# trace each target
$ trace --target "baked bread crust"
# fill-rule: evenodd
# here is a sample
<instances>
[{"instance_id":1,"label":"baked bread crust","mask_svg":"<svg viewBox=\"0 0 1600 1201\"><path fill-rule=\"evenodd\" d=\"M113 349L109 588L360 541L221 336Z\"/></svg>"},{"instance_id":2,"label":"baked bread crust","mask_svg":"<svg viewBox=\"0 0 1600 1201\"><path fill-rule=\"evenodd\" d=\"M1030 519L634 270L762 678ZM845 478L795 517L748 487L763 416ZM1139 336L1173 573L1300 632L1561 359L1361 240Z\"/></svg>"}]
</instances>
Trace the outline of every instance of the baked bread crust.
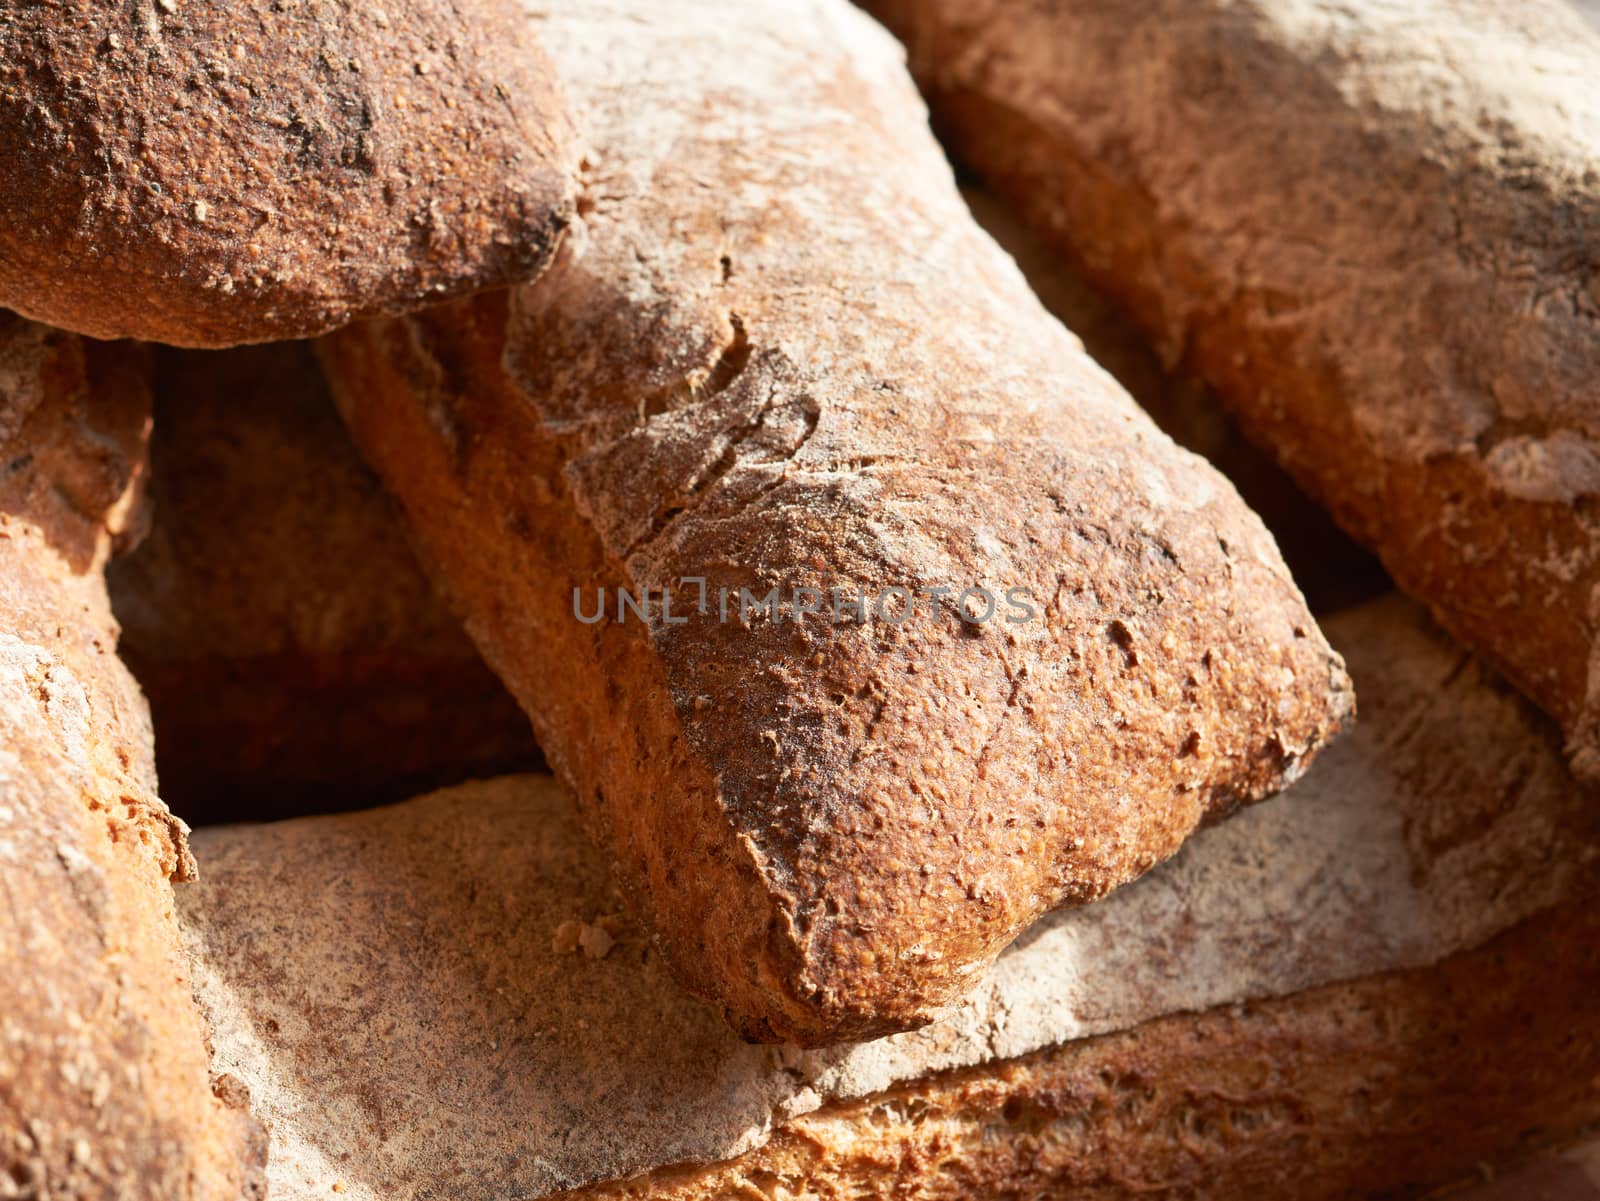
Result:
<instances>
[{"instance_id":1,"label":"baked bread crust","mask_svg":"<svg viewBox=\"0 0 1600 1201\"><path fill-rule=\"evenodd\" d=\"M844 3L721 5L637 3L549 5L539 35L592 125L581 222L538 285L349 330L324 341L324 362L357 443L400 502L424 555L488 659L529 712L549 761L575 785L594 836L611 854L685 985L720 1004L747 1037L817 1044L919 1026L958 998L1020 929L1055 905L1090 902L1169 856L1195 827L1292 781L1351 709L1349 685L1260 523L1206 464L1173 446L1041 308L1012 264L971 222L890 39ZM950 587L950 596L902 624L820 614L719 619L718 594ZM1037 621L972 623L956 611L954 592L972 585L1030 590ZM580 621L574 610L621 586L636 596L677 589L678 619ZM694 578L704 579L709 611L684 619Z\"/></svg>"},{"instance_id":2,"label":"baked bread crust","mask_svg":"<svg viewBox=\"0 0 1600 1201\"><path fill-rule=\"evenodd\" d=\"M531 768L541 762L529 723L423 575L385 493L349 443L308 345L293 342L211 353L158 348L154 357L155 426L151 441L150 530L137 548L109 564L106 581L122 632L118 650L150 700L164 800L190 822L271 818L392 801L462 778Z\"/></svg>"},{"instance_id":3,"label":"baked bread crust","mask_svg":"<svg viewBox=\"0 0 1600 1201\"><path fill-rule=\"evenodd\" d=\"M150 415L145 356L134 347L98 345L0 313L0 892L0 1108L0 1194L19 1197L230 1199L259 1189L266 1141L232 1088L213 1093L205 1035L179 954L171 881L193 874L184 828L157 797L148 714L136 685L114 656L116 633L100 573L114 541L132 530Z\"/></svg>"},{"instance_id":4,"label":"baked bread crust","mask_svg":"<svg viewBox=\"0 0 1600 1201\"><path fill-rule=\"evenodd\" d=\"M400 311L537 275L565 222L572 189L566 154L570 130L557 86L510 0L406 0L381 7L347 0L311 0L307 3L65 0L49 4L7 4L0 18L0 304L41 321L101 338L131 337L190 346L218 346L319 334L360 315Z\"/></svg>"},{"instance_id":5,"label":"baked bread crust","mask_svg":"<svg viewBox=\"0 0 1600 1201\"><path fill-rule=\"evenodd\" d=\"M349 1201L431 1195L448 1182L459 1201L546 1196L594 1182L633 1196L852 1195L1071 1195L1075 1182L1104 1197L1150 1182L1169 1194L1318 1196L1447 1179L1594 1115L1600 1089L1595 1032L1581 1010L1600 970L1592 943L1600 810L1571 787L1553 724L1440 631L1414 603L1395 594L1327 622L1328 633L1347 651L1368 718L1329 751L1288 802L1256 807L1190 841L1174 860L1096 905L1048 914L1001 956L967 1004L922 1031L811 1052L742 1043L711 1008L683 994L623 904L567 793L547 775L476 781L376 811L200 830L193 841L205 878L182 892L185 942L221 1069L245 1079L272 1137L271 1186L277 1201L324 1199L338 1184ZM1451 954L1486 944L1533 918L1518 939L1435 970Z\"/></svg>"},{"instance_id":6,"label":"baked bread crust","mask_svg":"<svg viewBox=\"0 0 1600 1201\"><path fill-rule=\"evenodd\" d=\"M1085 1201L1132 1201L1153 1196L1225 1200L1247 1196L1322 1199L1412 1195L1567 1139L1600 1118L1600 1037L1592 1017L1600 976L1600 909L1593 890L1430 968L1388 973L1261 1002L1157 1019L1131 1030L1064 1045L1009 1062L948 1073L856 1101L833 1103L785 1124L763 1147L725 1163L674 1168L563 1195L588 1201L705 1201L733 1196L803 1195L825 1201L956 1201L1065 1195Z\"/></svg>"},{"instance_id":7,"label":"baked bread crust","mask_svg":"<svg viewBox=\"0 0 1600 1201\"><path fill-rule=\"evenodd\" d=\"M901 35L953 149L1134 314L1167 352L1211 381L1245 426L1460 639L1484 654L1564 726L1577 772L1600 773L1600 554L1594 506L1600 491L1600 422L1593 395L1600 364L1600 294L1593 247L1600 242L1600 90L1600 31L1562 0L1431 0L1415 5L1148 0L1125 4L873 0L867 5Z\"/></svg>"}]
</instances>

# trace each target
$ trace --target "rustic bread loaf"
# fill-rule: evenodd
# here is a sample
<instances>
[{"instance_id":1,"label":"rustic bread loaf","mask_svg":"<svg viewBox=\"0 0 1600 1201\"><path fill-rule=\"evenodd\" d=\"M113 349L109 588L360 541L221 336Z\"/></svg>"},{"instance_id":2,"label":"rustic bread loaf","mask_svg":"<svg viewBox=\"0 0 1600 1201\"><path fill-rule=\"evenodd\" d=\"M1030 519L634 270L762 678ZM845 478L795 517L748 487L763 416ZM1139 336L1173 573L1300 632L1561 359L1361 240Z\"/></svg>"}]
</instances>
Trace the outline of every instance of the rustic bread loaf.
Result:
<instances>
[{"instance_id":1,"label":"rustic bread loaf","mask_svg":"<svg viewBox=\"0 0 1600 1201\"><path fill-rule=\"evenodd\" d=\"M545 755L577 789L587 817L688 988L719 1003L747 1037L818 1043L918 1026L962 995L1016 933L1057 904L1091 902L1170 855L1193 829L1292 781L1350 711L1342 664L1318 632L1270 537L1222 477L1168 441L1055 321L965 210L891 39L841 0L725 6L707 1L570 3L540 7L539 34L592 125L580 223L538 285L350 330L325 342L324 361L355 439L401 504L423 552L487 657L531 715Z\"/></svg>"},{"instance_id":2,"label":"rustic bread loaf","mask_svg":"<svg viewBox=\"0 0 1600 1201\"><path fill-rule=\"evenodd\" d=\"M743 1044L710 1007L681 994L648 938L630 921L569 800L543 776L475 783L387 809L262 826L206 828L194 837L204 878L182 895L198 994L214 1028L218 1067L245 1079L272 1134L270 1185L279 1201L342 1195L350 1201L444 1194L466 1201L549 1195L582 1186L622 1197L966 1197L1061 1195L1126 1197L1142 1185L1176 1195L1318 1197L1441 1180L1600 1114L1600 1040L1589 1017L1600 972L1594 892L1600 812L1571 788L1553 727L1404 601L1394 598L1330 621L1371 714L1278 804L1257 807L1196 837L1176 858L1098 905L1050 914L1007 950L967 1006L921 1031L816 1052Z\"/></svg>"},{"instance_id":3,"label":"rustic bread loaf","mask_svg":"<svg viewBox=\"0 0 1600 1201\"><path fill-rule=\"evenodd\" d=\"M1161 1018L1133 1029L1065 1045L1004 1063L928 1077L866 1098L823 1106L782 1126L764 1147L725 1163L671 1168L567 1194L588 1200L703 1201L735 1196L813 1196L840 1201L960 1201L988 1197L1070 1196L1075 1201L1135 1201L1153 1196L1231 1201L1244 1196L1295 1201L1422 1194L1574 1136L1600 1117L1600 1047L1591 1018L1600 969L1593 946L1600 930L1592 887L1585 895L1433 967L1390 972L1280 998ZM1587 1201L1591 1194L1524 1190L1493 1193L1496 1201L1542 1197Z\"/></svg>"},{"instance_id":4,"label":"rustic bread loaf","mask_svg":"<svg viewBox=\"0 0 1600 1201\"><path fill-rule=\"evenodd\" d=\"M155 427L151 445L150 532L133 552L114 560L106 573L113 609L123 628L119 651L150 699L164 800L190 822L279 817L394 800L468 776L523 770L540 762L529 723L424 579L386 496L348 442L309 348L301 342L214 352L160 350L155 353Z\"/></svg>"},{"instance_id":5,"label":"rustic bread loaf","mask_svg":"<svg viewBox=\"0 0 1600 1201\"><path fill-rule=\"evenodd\" d=\"M874 0L868 5L900 33L954 150L1131 309L1167 351L1212 381L1244 425L1457 636L1486 654L1565 727L1576 770L1600 773L1600 554L1594 504L1600 493L1600 283L1594 248L1600 241L1600 32L1562 1L1427 0L1422 4L1153 0L1124 4Z\"/></svg>"},{"instance_id":6,"label":"rustic bread loaf","mask_svg":"<svg viewBox=\"0 0 1600 1201\"><path fill-rule=\"evenodd\" d=\"M149 419L149 392L143 353L125 346L101 346L0 313L0 898L0 1181L0 1197L44 1199L157 1198L231 1200L258 1186L265 1145L254 1122L231 1103L238 1087L212 1092L204 1033L179 953L171 885L193 871L183 828L157 797L148 715L138 689L113 655L117 636L100 572L113 543L132 529Z\"/></svg>"},{"instance_id":7,"label":"rustic bread loaf","mask_svg":"<svg viewBox=\"0 0 1600 1201\"><path fill-rule=\"evenodd\" d=\"M363 314L393 312L537 275L568 216L568 124L557 86L510 0L403 0L380 7L346 0L198 2L185 0L0 5L0 303L34 318L101 338L135 337L184 345L215 346L316 334Z\"/></svg>"}]
</instances>

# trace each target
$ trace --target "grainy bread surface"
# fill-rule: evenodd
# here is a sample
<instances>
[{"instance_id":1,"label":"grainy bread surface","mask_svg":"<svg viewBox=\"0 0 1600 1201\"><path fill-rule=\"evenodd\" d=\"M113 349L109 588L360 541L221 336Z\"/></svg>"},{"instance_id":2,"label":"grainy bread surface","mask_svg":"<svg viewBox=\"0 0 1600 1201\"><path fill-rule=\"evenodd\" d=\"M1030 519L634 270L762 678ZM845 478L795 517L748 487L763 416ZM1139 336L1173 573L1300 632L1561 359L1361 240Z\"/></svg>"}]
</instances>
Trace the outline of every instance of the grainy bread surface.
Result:
<instances>
[{"instance_id":1,"label":"grainy bread surface","mask_svg":"<svg viewBox=\"0 0 1600 1201\"><path fill-rule=\"evenodd\" d=\"M137 549L110 564L106 579L122 635L118 650L150 699L164 799L190 822L275 817L398 799L463 777L526 769L540 760L528 722L423 576L383 490L350 446L309 347L300 342L213 352L162 349L155 352L155 427L151 445L150 530Z\"/></svg>"},{"instance_id":2,"label":"grainy bread surface","mask_svg":"<svg viewBox=\"0 0 1600 1201\"><path fill-rule=\"evenodd\" d=\"M759 1150L723 1164L682 1167L571 1194L589 1201L685 1201L794 1195L825 1201L954 1201L1066 1196L1084 1201L1137 1201L1154 1197L1233 1201L1241 1197L1323 1199L1414 1196L1468 1177L1491 1175L1496 1164L1568 1138L1600 1116L1600 1043L1592 1018L1600 971L1593 886L1578 898L1434 967L1392 972L1271 1000L1162 1018L1126 1031L1056 1047L1019 1060L932 1077L796 1118ZM1537 1176L1496 1198L1559 1197L1587 1201L1589 1191L1533 1192L1561 1180Z\"/></svg>"},{"instance_id":3,"label":"grainy bread surface","mask_svg":"<svg viewBox=\"0 0 1600 1201\"><path fill-rule=\"evenodd\" d=\"M400 0L380 6L345 0L129 0L0 5L0 303L39 320L102 338L134 337L183 345L216 346L317 334L364 314L394 312L536 275L558 239L570 205L569 123L557 86L510 0Z\"/></svg>"},{"instance_id":4,"label":"grainy bread surface","mask_svg":"<svg viewBox=\"0 0 1600 1201\"><path fill-rule=\"evenodd\" d=\"M1600 362L1600 87L1600 30L1561 0L1295 3L1147 0L1113 6L1070 0L875 0L868 5L901 34L953 149L1132 310L1167 351L1211 380L1245 425L1461 639L1483 652L1564 725L1577 771L1600 771L1600 566L1594 501L1600 493L1600 417L1594 401Z\"/></svg>"},{"instance_id":5,"label":"grainy bread surface","mask_svg":"<svg viewBox=\"0 0 1600 1201\"><path fill-rule=\"evenodd\" d=\"M529 15L589 126L582 215L552 269L538 284L396 321L368 323L324 341L324 361L355 439L403 507L423 552L488 658L529 712L550 762L576 786L591 831L613 857L683 982L719 1003L749 1037L820 1043L916 1026L961 996L1017 932L1057 904L1091 902L1170 855L1193 829L1294 780L1351 709L1349 686L1263 528L1222 477L1165 438L1034 299L1012 263L970 221L890 38L846 4L607 3L541 5ZM890 588L951 590L902 624L832 613L720 616L717 596L799 588L877 595ZM580 621L574 611L617 589L676 589L677 616ZM1029 590L1033 621L966 621L955 594L970 586ZM684 620L697 595L688 578L704 579L709 609Z\"/></svg>"},{"instance_id":6,"label":"grainy bread surface","mask_svg":"<svg viewBox=\"0 0 1600 1201\"><path fill-rule=\"evenodd\" d=\"M278 1199L323 1198L337 1181L350 1201L450 1195L463 1201L549 1193L675 1164L744 1159L628 1187L638 1195L735 1195L774 1172L792 1189L809 1173L815 1195L889 1196L921 1187L934 1196L1037 1190L1068 1178L1100 1183L1166 1176L1228 1196L1273 1173L1316 1196L1380 1176L1383 1159L1435 1132L1442 1144L1393 1179L1443 1177L1519 1139L1532 1113L1556 1126L1596 1109L1594 1031L1569 1027L1574 1055L1563 1062L1560 1037L1600 971L1587 915L1600 832L1593 806L1573 792L1547 721L1440 633L1412 603L1395 598L1332 621L1370 713L1282 803L1257 807L1197 836L1173 860L1097 905L1049 915L1008 949L966 1006L930 1027L877 1041L810 1052L742 1043L711 1007L684 995L608 880L605 859L587 844L570 801L547 776L479 782L382 810L258 826L206 828L194 837L204 879L183 894L186 937L221 1068L244 1079L273 1135L270 1182ZM1437 975L1415 971L1551 908L1566 911L1496 968L1498 951ZM1487 1064L1484 1089L1465 1107L1430 1075L1453 1052L1447 1085Z\"/></svg>"},{"instance_id":7,"label":"grainy bread surface","mask_svg":"<svg viewBox=\"0 0 1600 1201\"><path fill-rule=\"evenodd\" d=\"M117 634L100 572L115 540L132 532L150 418L145 356L127 346L101 346L0 313L0 898L0 1184L0 1196L30 1201L127 1198L230 1201L258 1187L265 1141L248 1115L213 1095L203 1028L178 949L171 881L193 874L183 828L157 797L148 714L138 689L114 655Z\"/></svg>"}]
</instances>

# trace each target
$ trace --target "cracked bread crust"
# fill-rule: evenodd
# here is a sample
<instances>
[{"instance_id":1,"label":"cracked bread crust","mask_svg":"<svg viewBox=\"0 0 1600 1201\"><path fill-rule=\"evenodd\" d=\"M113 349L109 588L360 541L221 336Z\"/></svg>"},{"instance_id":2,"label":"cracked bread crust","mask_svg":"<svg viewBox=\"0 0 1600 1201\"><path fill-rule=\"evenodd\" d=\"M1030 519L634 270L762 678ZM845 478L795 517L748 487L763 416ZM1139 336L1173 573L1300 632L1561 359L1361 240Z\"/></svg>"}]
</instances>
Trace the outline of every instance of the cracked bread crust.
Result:
<instances>
[{"instance_id":1,"label":"cracked bread crust","mask_svg":"<svg viewBox=\"0 0 1600 1201\"><path fill-rule=\"evenodd\" d=\"M558 88L510 0L404 0L381 7L344 0L212 4L178 0L66 0L54 4L6 4L0 18L0 304L41 321L101 338L131 337L190 346L217 346L316 335L361 315L396 312L537 275L567 217L572 185L563 160L570 129Z\"/></svg>"},{"instance_id":2,"label":"cracked bread crust","mask_svg":"<svg viewBox=\"0 0 1600 1201\"><path fill-rule=\"evenodd\" d=\"M1600 171L1600 29L1560 0L1503 5L1487 0L1270 4L1147 0L1126 4L874 0L868 6L901 35L953 149L1135 315L1174 361L1182 359L1213 383L1241 421L1356 536L1377 550L1398 582L1563 724L1575 771L1600 773L1600 524L1600 423L1593 397L1600 360Z\"/></svg>"},{"instance_id":3,"label":"cracked bread crust","mask_svg":"<svg viewBox=\"0 0 1600 1201\"><path fill-rule=\"evenodd\" d=\"M1196 826L1277 790L1301 771L1352 708L1344 667L1317 630L1270 537L1219 474L1170 443L1051 317L965 210L890 38L843 3L727 6L683 0L540 6L539 35L591 124L581 216L548 275L531 287L350 329L323 342L324 361L355 439L403 507L422 551L489 660L529 711L548 759L575 787L592 833L610 853L684 984L720 1004L746 1037L818 1044L920 1026L962 995L1021 928L1055 905L1090 902L1170 855ZM1030 588L1039 620L969 624L949 600L901 625L831 618L718 620L718 589L946 587ZM573 590L677 588L703 576L713 611L682 623L576 619Z\"/></svg>"},{"instance_id":4,"label":"cracked bread crust","mask_svg":"<svg viewBox=\"0 0 1600 1201\"><path fill-rule=\"evenodd\" d=\"M238 1198L259 1187L265 1138L231 1090L212 1091L205 1035L179 952L171 884L194 873L183 827L157 796L149 718L137 686L113 654L117 635L100 573L114 542L134 534L150 415L146 358L136 347L99 345L0 313L0 891L0 1180L0 1196L67 1198L158 1197L189 1201Z\"/></svg>"}]
</instances>

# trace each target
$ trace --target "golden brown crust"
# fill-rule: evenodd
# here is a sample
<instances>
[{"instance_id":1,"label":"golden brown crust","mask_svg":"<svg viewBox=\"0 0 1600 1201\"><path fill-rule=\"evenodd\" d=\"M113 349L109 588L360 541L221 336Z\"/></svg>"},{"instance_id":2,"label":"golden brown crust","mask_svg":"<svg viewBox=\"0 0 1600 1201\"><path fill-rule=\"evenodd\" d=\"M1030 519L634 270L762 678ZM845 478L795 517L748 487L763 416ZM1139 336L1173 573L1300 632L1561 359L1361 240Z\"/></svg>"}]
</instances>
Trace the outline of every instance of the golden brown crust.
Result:
<instances>
[{"instance_id":1,"label":"golden brown crust","mask_svg":"<svg viewBox=\"0 0 1600 1201\"><path fill-rule=\"evenodd\" d=\"M714 1198L801 1195L824 1201L922 1201L1067 1196L1084 1201L1132 1201L1136 1198L1333 1198L1411 1195L1551 1143L1600 1118L1600 1035L1592 1018L1600 977L1600 911L1592 888L1584 895L1431 968L1390 973L1272 1000L1160 1019L1128 1031L1072 1043L1006 1063L966 1069L820 1109L780 1127L765 1146L726 1163L669 1169L567 1195L591 1201L710 1201Z\"/></svg>"},{"instance_id":2,"label":"golden brown crust","mask_svg":"<svg viewBox=\"0 0 1600 1201\"><path fill-rule=\"evenodd\" d=\"M129 532L149 424L149 391L143 354L126 346L100 346L0 313L0 867L0 1086L0 1194L23 1197L228 1199L258 1187L265 1143L250 1116L213 1094L202 1026L179 955L170 882L193 872L183 830L157 797L148 716L137 687L114 656L116 632L100 573L114 539Z\"/></svg>"},{"instance_id":3,"label":"golden brown crust","mask_svg":"<svg viewBox=\"0 0 1600 1201\"><path fill-rule=\"evenodd\" d=\"M150 699L164 800L192 822L270 818L391 801L452 780L528 767L540 761L528 722L422 575L386 496L349 444L309 347L291 343L216 352L158 350L155 355L155 430L151 445L150 531L135 551L112 562L106 573L114 610L123 628L119 651Z\"/></svg>"},{"instance_id":4,"label":"golden brown crust","mask_svg":"<svg viewBox=\"0 0 1600 1201\"><path fill-rule=\"evenodd\" d=\"M1222 3L1152 0L1124 4L874 0L869 6L901 34L954 148L1125 305L1166 348L1212 381L1246 427L1456 635L1485 655L1564 725L1576 770L1600 772L1596 496L1600 496L1600 428L1592 398L1600 357L1600 303L1591 250L1599 238L1600 34L1561 0L1431 0L1419 5Z\"/></svg>"},{"instance_id":5,"label":"golden brown crust","mask_svg":"<svg viewBox=\"0 0 1600 1201\"><path fill-rule=\"evenodd\" d=\"M685 0L673 4L553 5L541 31L595 141L580 227L539 285L331 337L324 356L355 439L394 493L481 648L534 718L541 746L578 789L591 829L614 856L684 982L721 1004L747 1036L819 1043L919 1025L961 994L1017 931L1056 904L1089 902L1171 854L1195 826L1281 788L1336 729L1351 705L1343 667L1314 626L1268 535L1219 475L1169 443L1036 302L1013 267L970 222L888 39L844 4L817 2L802 21L777 2L739 8ZM904 624L820 615L738 618L738 591L953 589ZM614 589L675 589L678 619L580 621L573 610ZM969 623L955 609L956 590L1026 588L1037 603L1034 621ZM700 577L709 609L683 620ZM723 587L736 611L720 620Z\"/></svg>"},{"instance_id":6,"label":"golden brown crust","mask_svg":"<svg viewBox=\"0 0 1600 1201\"><path fill-rule=\"evenodd\" d=\"M0 303L39 320L102 338L135 337L183 345L218 346L318 334L360 315L401 311L538 274L566 221L571 187L566 157L570 131L559 90L511 0L406 0L379 6L344 0L217 3L159 0L113 5L91 0L7 5L0 18Z\"/></svg>"}]
</instances>

